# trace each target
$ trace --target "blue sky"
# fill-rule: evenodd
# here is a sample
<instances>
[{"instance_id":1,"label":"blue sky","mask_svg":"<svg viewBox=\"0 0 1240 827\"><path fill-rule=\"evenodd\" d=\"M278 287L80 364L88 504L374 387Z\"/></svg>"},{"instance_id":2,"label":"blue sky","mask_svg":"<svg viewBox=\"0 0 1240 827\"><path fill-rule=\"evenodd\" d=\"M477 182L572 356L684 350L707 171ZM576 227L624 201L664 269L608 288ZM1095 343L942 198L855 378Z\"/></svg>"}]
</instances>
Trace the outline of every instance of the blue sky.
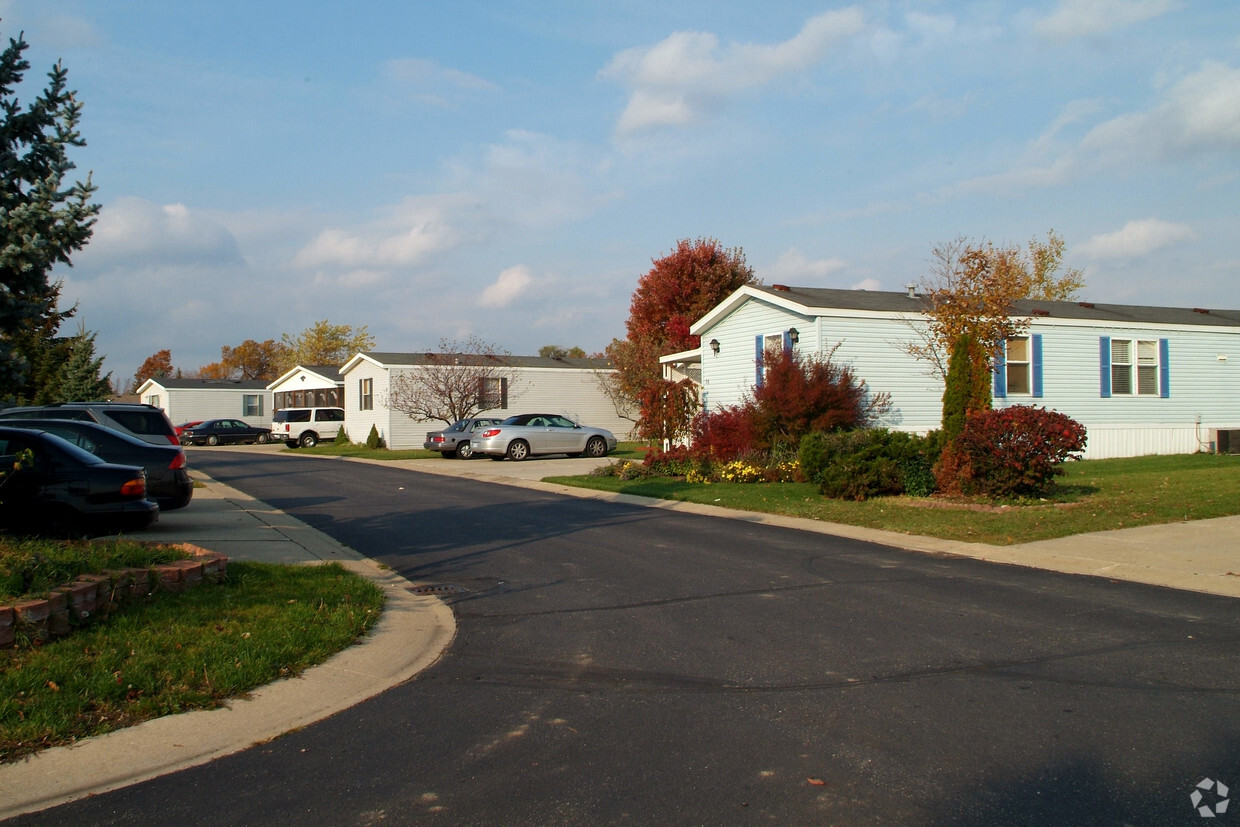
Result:
<instances>
[{"instance_id":1,"label":"blue sky","mask_svg":"<svg viewBox=\"0 0 1240 827\"><path fill-rule=\"evenodd\" d=\"M29 99L59 58L85 106L78 173L92 172L102 210L93 240L57 277L117 379L127 379L147 355L169 347L175 364L188 372L219 358L219 347L300 332L319 319L369 328L381 351L419 351L474 334L520 355L551 343L597 351L621 335L636 280L680 238L712 237L743 250L764 283L897 290L929 273L932 246L961 236L1022 244L1053 229L1067 241L1067 263L1086 272L1085 299L1128 303L1237 308L1240 296L1240 7L1232 0L1036 0L1025 2L774 3L517 0L341 3L0 0L0 34L26 33L32 66L22 98Z\"/></svg>"}]
</instances>

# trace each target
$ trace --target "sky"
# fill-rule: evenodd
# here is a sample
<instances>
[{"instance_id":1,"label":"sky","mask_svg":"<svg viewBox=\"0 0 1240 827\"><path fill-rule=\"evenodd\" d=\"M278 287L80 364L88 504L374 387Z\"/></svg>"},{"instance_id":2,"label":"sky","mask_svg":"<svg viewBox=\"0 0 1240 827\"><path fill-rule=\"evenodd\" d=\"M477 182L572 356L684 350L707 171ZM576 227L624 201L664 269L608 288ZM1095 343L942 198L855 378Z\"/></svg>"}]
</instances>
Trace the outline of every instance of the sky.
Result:
<instances>
[{"instance_id":1,"label":"sky","mask_svg":"<svg viewBox=\"0 0 1240 827\"><path fill-rule=\"evenodd\" d=\"M186 374L220 358L220 347L298 334L320 319L369 330L379 351L424 351L474 336L519 356L551 344L597 352L621 336L637 280L681 239L711 238L742 251L764 284L899 291L931 274L934 247L961 238L1022 245L1053 230L1066 241L1066 263L1086 275L1080 299L1114 303L1240 308L1240 5L1233 0L880 0L852 3L609 0L459 0L449 3L361 0L346 3L95 0L0 0L0 35L24 33L32 66L18 96L26 103L45 85L47 71L61 59L84 107L75 178L91 174L101 209L91 242L53 273L78 322L97 334L96 351L122 386L146 357L164 348Z\"/></svg>"}]
</instances>

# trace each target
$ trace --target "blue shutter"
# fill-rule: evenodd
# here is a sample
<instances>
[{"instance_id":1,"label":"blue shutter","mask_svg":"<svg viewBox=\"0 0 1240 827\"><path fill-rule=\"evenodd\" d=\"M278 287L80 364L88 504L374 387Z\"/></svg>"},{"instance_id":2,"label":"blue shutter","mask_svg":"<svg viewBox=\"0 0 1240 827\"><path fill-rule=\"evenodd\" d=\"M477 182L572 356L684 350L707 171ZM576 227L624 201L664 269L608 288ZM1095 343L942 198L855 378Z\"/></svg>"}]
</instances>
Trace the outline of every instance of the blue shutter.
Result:
<instances>
[{"instance_id":1,"label":"blue shutter","mask_svg":"<svg viewBox=\"0 0 1240 827\"><path fill-rule=\"evenodd\" d=\"M784 353L792 351L792 344L790 332L786 331L782 335L782 341L783 349Z\"/></svg>"},{"instance_id":2,"label":"blue shutter","mask_svg":"<svg viewBox=\"0 0 1240 827\"><path fill-rule=\"evenodd\" d=\"M756 341L755 358L755 387L759 388L763 386L763 380L764 340L762 335L757 335L755 341Z\"/></svg>"},{"instance_id":3,"label":"blue shutter","mask_svg":"<svg viewBox=\"0 0 1240 827\"><path fill-rule=\"evenodd\" d=\"M1043 357L1042 334L1031 334L1031 350L1032 396L1040 399L1043 395Z\"/></svg>"},{"instance_id":4,"label":"blue shutter","mask_svg":"<svg viewBox=\"0 0 1240 827\"><path fill-rule=\"evenodd\" d=\"M1163 398L1169 398L1169 340L1165 338L1159 339L1160 383L1160 396Z\"/></svg>"},{"instance_id":5,"label":"blue shutter","mask_svg":"<svg viewBox=\"0 0 1240 827\"><path fill-rule=\"evenodd\" d=\"M1104 337L1099 338L1100 346L1100 396L1103 398L1110 398L1112 394L1111 381L1111 347L1110 337Z\"/></svg>"},{"instance_id":6,"label":"blue shutter","mask_svg":"<svg viewBox=\"0 0 1240 827\"><path fill-rule=\"evenodd\" d=\"M996 351L993 372L993 394L994 398L999 399L1006 397L1006 370L1005 351L1006 343L1001 343Z\"/></svg>"}]
</instances>

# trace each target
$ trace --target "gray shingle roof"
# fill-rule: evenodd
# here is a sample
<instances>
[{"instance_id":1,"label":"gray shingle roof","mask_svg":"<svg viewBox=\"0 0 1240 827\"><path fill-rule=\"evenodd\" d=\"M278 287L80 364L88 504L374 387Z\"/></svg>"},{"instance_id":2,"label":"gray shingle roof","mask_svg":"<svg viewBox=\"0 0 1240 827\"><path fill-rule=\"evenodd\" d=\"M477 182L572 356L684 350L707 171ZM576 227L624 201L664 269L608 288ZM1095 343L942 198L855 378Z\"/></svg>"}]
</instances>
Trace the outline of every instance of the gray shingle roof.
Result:
<instances>
[{"instance_id":1,"label":"gray shingle roof","mask_svg":"<svg viewBox=\"0 0 1240 827\"><path fill-rule=\"evenodd\" d=\"M473 354L409 353L377 352L365 352L364 355L382 364L390 366L397 365L410 366L417 365L450 363L468 365L494 364L509 367L532 368L586 369L592 370L609 369L613 367L607 359L599 358L560 358L529 356L489 356Z\"/></svg>"},{"instance_id":2,"label":"gray shingle roof","mask_svg":"<svg viewBox=\"0 0 1240 827\"><path fill-rule=\"evenodd\" d=\"M270 380L208 380L193 378L185 378L153 377L154 381L166 388L173 389L208 389L231 390L265 390Z\"/></svg>"},{"instance_id":3,"label":"gray shingle roof","mask_svg":"<svg viewBox=\"0 0 1240 827\"><path fill-rule=\"evenodd\" d=\"M1149 323L1209 326L1240 326L1240 310L1129 305L1090 302L1021 300L1014 303L1015 315L1107 322L1116 324L1131 323ZM754 288L770 295L798 303L809 309L841 309L883 312L917 313L927 305L925 296L909 297L907 292L791 287L761 285Z\"/></svg>"}]
</instances>

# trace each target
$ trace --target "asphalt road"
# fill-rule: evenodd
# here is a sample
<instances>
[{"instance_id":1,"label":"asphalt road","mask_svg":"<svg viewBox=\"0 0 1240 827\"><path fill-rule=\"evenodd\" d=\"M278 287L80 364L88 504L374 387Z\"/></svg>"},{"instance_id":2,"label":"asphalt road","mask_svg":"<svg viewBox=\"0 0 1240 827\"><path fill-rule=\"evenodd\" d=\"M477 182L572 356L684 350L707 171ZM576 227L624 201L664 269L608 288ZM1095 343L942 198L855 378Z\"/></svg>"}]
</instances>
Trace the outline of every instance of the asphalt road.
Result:
<instances>
[{"instance_id":1,"label":"asphalt road","mask_svg":"<svg viewBox=\"0 0 1240 827\"><path fill-rule=\"evenodd\" d=\"M1189 793L1206 777L1240 789L1240 616L1235 600L915 553L768 526L616 504L362 464L220 451L194 453L195 466L285 511L407 576L461 590L448 598L458 618L459 635L443 659L417 679L306 729L215 763L20 819L13 823L348 824L431 822L450 824L719 824L765 822L800 824L1199 824Z\"/></svg>"}]
</instances>

